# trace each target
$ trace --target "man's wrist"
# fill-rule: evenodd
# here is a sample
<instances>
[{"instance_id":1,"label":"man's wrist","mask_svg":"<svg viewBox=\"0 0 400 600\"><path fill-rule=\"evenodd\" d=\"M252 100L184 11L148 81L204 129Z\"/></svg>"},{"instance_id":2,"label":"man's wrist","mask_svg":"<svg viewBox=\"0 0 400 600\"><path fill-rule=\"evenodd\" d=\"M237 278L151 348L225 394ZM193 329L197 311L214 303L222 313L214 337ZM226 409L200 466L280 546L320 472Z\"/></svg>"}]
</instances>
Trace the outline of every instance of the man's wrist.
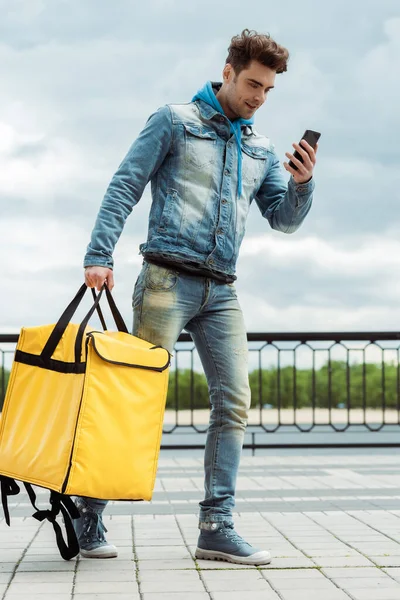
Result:
<instances>
[{"instance_id":1,"label":"man's wrist","mask_svg":"<svg viewBox=\"0 0 400 600\"><path fill-rule=\"evenodd\" d=\"M298 185L302 185L308 183L312 180L313 176L311 176L308 180L304 181L302 181L294 182Z\"/></svg>"}]
</instances>

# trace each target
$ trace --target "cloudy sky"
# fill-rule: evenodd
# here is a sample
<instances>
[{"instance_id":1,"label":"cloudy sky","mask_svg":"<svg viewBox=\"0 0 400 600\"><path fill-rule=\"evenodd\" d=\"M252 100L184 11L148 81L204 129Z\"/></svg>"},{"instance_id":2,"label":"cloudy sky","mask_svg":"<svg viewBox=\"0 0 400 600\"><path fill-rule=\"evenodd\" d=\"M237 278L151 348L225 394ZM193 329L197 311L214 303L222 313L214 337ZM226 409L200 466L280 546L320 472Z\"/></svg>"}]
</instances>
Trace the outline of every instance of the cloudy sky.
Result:
<instances>
[{"instance_id":1,"label":"cloudy sky","mask_svg":"<svg viewBox=\"0 0 400 600\"><path fill-rule=\"evenodd\" d=\"M271 138L282 161L307 127L322 132L315 175L316 187L313 207L301 229L292 236L272 231L255 204L251 209L237 270L237 289L249 331L319 331L398 330L400 326L400 108L400 8L398 0L274 1L146 0L0 0L0 250L3 257L0 332L18 332L20 327L55 322L83 281L83 259L100 202L112 175L152 111L166 103L187 102L207 79L220 80L230 38L246 27L268 33L291 51L288 72L277 76L276 87L256 116L256 129ZM113 294L129 326L131 322L131 294L142 263L137 248L146 238L150 197L149 188L131 214L114 254L116 283Z\"/></svg>"}]
</instances>

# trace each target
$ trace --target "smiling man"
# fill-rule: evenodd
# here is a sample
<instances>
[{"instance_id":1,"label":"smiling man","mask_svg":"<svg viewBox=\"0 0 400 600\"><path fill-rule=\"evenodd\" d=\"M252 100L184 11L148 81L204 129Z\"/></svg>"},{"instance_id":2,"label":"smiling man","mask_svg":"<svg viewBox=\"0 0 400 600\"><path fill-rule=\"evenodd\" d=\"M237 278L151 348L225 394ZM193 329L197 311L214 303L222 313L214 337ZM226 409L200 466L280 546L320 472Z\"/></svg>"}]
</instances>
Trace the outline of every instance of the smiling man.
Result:
<instances>
[{"instance_id":1,"label":"smiling man","mask_svg":"<svg viewBox=\"0 0 400 600\"><path fill-rule=\"evenodd\" d=\"M248 375L247 334L235 287L235 268L250 206L254 200L272 228L285 233L293 233L298 229L311 207L316 153L307 143L293 144L303 158L303 163L286 153L299 170L283 164L291 176L287 184L279 160L269 139L255 130L253 117L275 85L276 75L287 71L288 51L267 35L246 30L232 38L221 83L207 82L189 103L165 105L152 114L112 179L101 205L84 261L86 285L100 290L105 281L110 289L114 287L112 255L127 218L150 180L152 196L147 239L140 247L143 265L133 291L133 335L167 348L171 353L182 330L190 332L201 359L208 383L211 409L205 452L205 498L200 502L199 533L196 557L254 565L268 564L271 559L269 551L256 549L235 532L232 515L237 475L251 398ZM81 515L76 526L82 556L96 558L117 556L117 548L107 542L101 515L107 501L78 497L76 503Z\"/></svg>"}]
</instances>

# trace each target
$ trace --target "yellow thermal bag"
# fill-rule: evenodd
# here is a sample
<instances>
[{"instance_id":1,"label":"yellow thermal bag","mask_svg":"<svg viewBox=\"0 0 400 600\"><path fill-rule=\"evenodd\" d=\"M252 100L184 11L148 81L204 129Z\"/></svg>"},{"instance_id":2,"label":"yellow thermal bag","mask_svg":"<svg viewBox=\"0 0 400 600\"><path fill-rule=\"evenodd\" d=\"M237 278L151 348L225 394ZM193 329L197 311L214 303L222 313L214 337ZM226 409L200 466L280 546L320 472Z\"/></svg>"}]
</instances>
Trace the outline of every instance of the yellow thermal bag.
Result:
<instances>
[{"instance_id":1,"label":"yellow thermal bag","mask_svg":"<svg viewBox=\"0 0 400 600\"><path fill-rule=\"evenodd\" d=\"M0 424L0 487L6 522L10 524L7 496L20 492L16 480L23 482L37 512L33 516L39 520L47 519L53 523L61 555L68 560L80 552L70 519L80 517L70 495L112 500L151 500L155 481L162 431L171 356L167 350L130 334L108 288L105 284L98 295L91 289L95 300L91 309L80 324L69 323L85 293L88 286L83 284L56 324L22 328L14 357ZM51 510L37 510L36 497L31 484L50 489ZM108 331L99 304L104 289L118 331ZM104 331L91 330L87 323L97 309ZM68 541L64 542L56 516L62 510Z\"/></svg>"}]
</instances>

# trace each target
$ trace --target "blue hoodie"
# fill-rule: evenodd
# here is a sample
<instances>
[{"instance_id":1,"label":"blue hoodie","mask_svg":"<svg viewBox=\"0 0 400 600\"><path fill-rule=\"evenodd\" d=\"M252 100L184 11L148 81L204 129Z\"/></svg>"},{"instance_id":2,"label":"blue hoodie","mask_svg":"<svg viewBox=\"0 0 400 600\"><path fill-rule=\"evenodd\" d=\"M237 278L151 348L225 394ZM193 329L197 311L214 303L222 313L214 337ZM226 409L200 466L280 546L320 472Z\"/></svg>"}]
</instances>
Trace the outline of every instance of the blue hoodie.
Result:
<instances>
[{"instance_id":1,"label":"blue hoodie","mask_svg":"<svg viewBox=\"0 0 400 600\"><path fill-rule=\"evenodd\" d=\"M230 124L231 130L235 136L237 144L238 164L238 196L240 197L242 193L242 161L241 138L241 127L245 125L252 125L254 122L254 118L247 120L242 118L238 118L233 121L228 120ZM211 81L208 81L196 94L192 99L193 102L199 99L210 105L218 112L226 116L220 103L218 100L212 87Z\"/></svg>"}]
</instances>

